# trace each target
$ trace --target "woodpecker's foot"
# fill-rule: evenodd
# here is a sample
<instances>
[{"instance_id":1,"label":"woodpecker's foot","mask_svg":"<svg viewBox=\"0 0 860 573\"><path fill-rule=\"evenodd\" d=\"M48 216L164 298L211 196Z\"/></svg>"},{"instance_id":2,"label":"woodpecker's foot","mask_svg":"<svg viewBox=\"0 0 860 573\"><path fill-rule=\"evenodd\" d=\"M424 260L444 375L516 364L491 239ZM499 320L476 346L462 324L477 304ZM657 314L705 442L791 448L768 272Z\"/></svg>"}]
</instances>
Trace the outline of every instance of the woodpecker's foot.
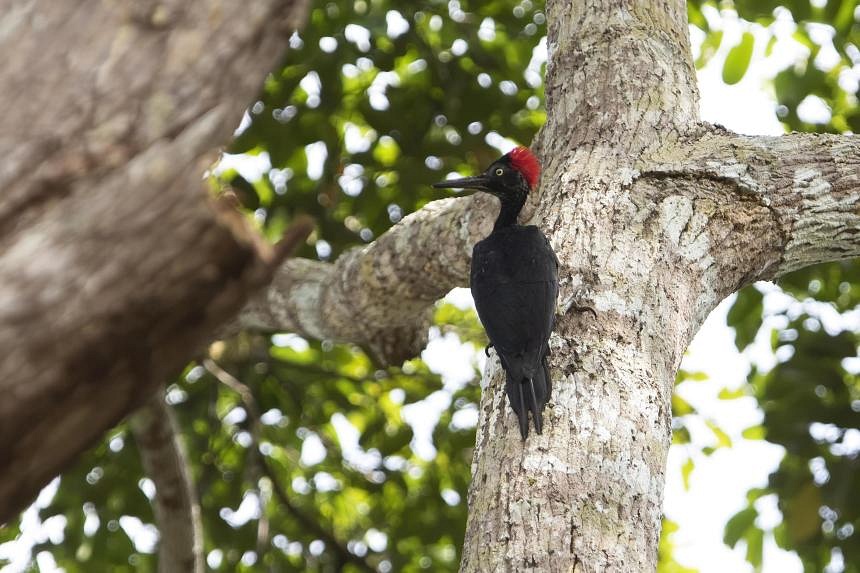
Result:
<instances>
[{"instance_id":1,"label":"woodpecker's foot","mask_svg":"<svg viewBox=\"0 0 860 573\"><path fill-rule=\"evenodd\" d=\"M597 319L597 313L592 307L588 306L581 306L574 304L570 307L570 311L571 310L582 313L583 312L590 312Z\"/></svg>"},{"instance_id":2,"label":"woodpecker's foot","mask_svg":"<svg viewBox=\"0 0 860 573\"><path fill-rule=\"evenodd\" d=\"M493 345L495 344L491 343L487 345L484 350L485 354L485 355L488 359L490 356L489 350L495 346Z\"/></svg>"}]
</instances>

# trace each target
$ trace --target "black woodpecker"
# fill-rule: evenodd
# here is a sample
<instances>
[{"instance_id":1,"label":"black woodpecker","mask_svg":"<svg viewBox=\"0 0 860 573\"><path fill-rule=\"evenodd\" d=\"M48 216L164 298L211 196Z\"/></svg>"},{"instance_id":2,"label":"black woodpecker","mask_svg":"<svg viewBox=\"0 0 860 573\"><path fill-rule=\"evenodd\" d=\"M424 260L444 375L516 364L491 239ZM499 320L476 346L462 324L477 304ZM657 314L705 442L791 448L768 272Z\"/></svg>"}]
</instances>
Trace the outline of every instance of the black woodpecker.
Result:
<instances>
[{"instance_id":1,"label":"black woodpecker","mask_svg":"<svg viewBox=\"0 0 860 573\"><path fill-rule=\"evenodd\" d=\"M528 412L532 414L535 429L539 435L543 427L542 412L551 395L552 385L547 360L549 352L548 341L553 327L558 288L558 260L548 240L536 226L517 225L517 218L529 193L539 181L540 164L528 148L518 147L497 160L480 175L436 183L433 187L474 189L492 194L500 200L501 209L491 234L474 246L471 267L471 289L479 317L507 375L506 392L512 408L517 415L522 438L526 439L529 431Z\"/></svg>"}]
</instances>

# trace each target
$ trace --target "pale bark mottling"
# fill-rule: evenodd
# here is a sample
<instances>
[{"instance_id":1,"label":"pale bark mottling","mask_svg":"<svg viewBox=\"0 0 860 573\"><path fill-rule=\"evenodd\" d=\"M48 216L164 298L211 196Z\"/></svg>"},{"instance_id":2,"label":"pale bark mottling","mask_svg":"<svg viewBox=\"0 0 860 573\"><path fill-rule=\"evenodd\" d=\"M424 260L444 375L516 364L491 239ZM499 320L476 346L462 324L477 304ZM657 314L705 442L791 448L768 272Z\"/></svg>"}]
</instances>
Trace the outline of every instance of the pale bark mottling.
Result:
<instances>
[{"instance_id":1,"label":"pale bark mottling","mask_svg":"<svg viewBox=\"0 0 860 573\"><path fill-rule=\"evenodd\" d=\"M299 332L315 338L347 341L364 345L383 363L397 364L417 354L425 344L432 304L455 286L468 285L469 263L472 245L491 229L491 220L483 211L495 209L488 197L471 197L465 200L451 199L437 201L410 215L368 246L351 250L332 264L300 259L290 260L277 271L270 287L251 301L240 315L241 323L246 327Z\"/></svg>"}]
</instances>

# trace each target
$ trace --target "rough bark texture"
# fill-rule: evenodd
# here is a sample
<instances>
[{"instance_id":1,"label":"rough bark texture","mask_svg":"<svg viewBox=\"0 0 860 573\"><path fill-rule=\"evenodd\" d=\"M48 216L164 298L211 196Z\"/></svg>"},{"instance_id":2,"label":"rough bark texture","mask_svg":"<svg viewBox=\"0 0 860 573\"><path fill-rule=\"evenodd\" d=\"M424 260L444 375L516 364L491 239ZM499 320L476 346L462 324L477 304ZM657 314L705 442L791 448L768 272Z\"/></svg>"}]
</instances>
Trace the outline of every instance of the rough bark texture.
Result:
<instances>
[{"instance_id":1,"label":"rough bark texture","mask_svg":"<svg viewBox=\"0 0 860 573\"><path fill-rule=\"evenodd\" d=\"M205 567L204 544L200 505L189 472L190 468L175 419L161 392L157 392L131 419L131 427L141 455L141 459L146 475L152 479L156 489L153 506L159 532L158 555L158 573L204 573Z\"/></svg>"},{"instance_id":2,"label":"rough bark texture","mask_svg":"<svg viewBox=\"0 0 860 573\"><path fill-rule=\"evenodd\" d=\"M15 468L0 475L0 523L9 518L84 448L148 397L170 372L182 365L214 328L242 304L249 290L266 280L273 250L260 245L233 211L210 204L200 177L214 159L213 148L226 142L245 108L284 49L295 18L303 18L304 0L269 0L246 4L211 0L154 2L116 1L52 2L48 0L0 0L0 53L11 56L0 61L0 103L6 111L0 136L0 190L0 341L5 353L0 369L0 468Z\"/></svg>"},{"instance_id":3,"label":"rough bark texture","mask_svg":"<svg viewBox=\"0 0 860 573\"><path fill-rule=\"evenodd\" d=\"M474 196L464 200L452 199L437 201L412 214L368 246L349 251L332 264L302 259L290 260L277 271L270 287L250 301L240 315L241 325L251 328L300 332L313 338L347 341L364 345L383 363L396 364L419 353L426 343L432 304L456 285L467 284L472 245L491 230L491 221L484 212L493 208L490 198Z\"/></svg>"},{"instance_id":4,"label":"rough bark texture","mask_svg":"<svg viewBox=\"0 0 860 573\"><path fill-rule=\"evenodd\" d=\"M504 401L502 371L492 359L485 376L462 571L653 571L656 565L666 458L671 438L671 393L682 354L707 314L727 295L757 279L769 279L810 264L860 255L860 141L854 136L743 137L698 121L698 95L687 33L686 4L681 0L548 0L547 123L535 144L545 166L533 219L549 235L563 266L556 331L551 341L554 394L547 411L544 434L521 442L514 417ZM449 288L466 285L468 252L488 231L493 209L470 198L435 203L402 222L375 243L331 265L295 261L283 267L268 293L245 310L246 321L320 337L361 341L388 323L421 333L424 323L413 319ZM346 311L367 317L372 330L356 330ZM592 307L597 314L575 312L578 304Z\"/></svg>"}]
</instances>

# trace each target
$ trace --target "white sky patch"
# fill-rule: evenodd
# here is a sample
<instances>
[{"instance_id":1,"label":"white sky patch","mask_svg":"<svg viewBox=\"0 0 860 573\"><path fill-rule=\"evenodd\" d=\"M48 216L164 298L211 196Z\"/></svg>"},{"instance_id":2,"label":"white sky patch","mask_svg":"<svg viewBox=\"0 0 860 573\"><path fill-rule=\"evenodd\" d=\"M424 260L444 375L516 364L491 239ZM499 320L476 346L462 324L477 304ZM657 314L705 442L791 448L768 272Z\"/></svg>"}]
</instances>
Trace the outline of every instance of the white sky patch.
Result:
<instances>
[{"instance_id":1,"label":"white sky patch","mask_svg":"<svg viewBox=\"0 0 860 573\"><path fill-rule=\"evenodd\" d=\"M668 517L681 526L675 535L676 557L680 562L704 573L722 573L726 571L751 571L741 544L731 550L721 542L726 521L746 505L746 492L753 487L763 486L782 458L782 448L764 441L746 440L740 435L744 428L761 423L763 416L754 399L718 400L717 395L722 387L733 389L743 385L752 363L765 370L775 366L776 360L770 348L770 328L784 326L781 317L769 316L753 344L741 356L734 347L734 331L726 325L726 315L735 297L731 296L720 304L705 322L684 357L682 369L708 373L709 380L684 384L678 392L706 418L712 420L732 438L733 448L717 450L711 457L694 453L695 467L688 492L683 489L681 466L689 454L707 444L709 431L692 432L693 447L677 446L670 448L664 509ZM718 123L743 134L780 135L786 131L777 118L775 97L768 83L780 71L808 54L808 50L792 38L796 26L784 11L778 11L776 23L770 29L778 39L769 58L764 55L768 33L757 24L752 27L756 42L752 61L742 81L732 87L722 83L721 73L726 54L740 39L744 29L731 12L724 12L721 20L714 9L705 6L703 12L712 27L723 28L724 36L719 51L698 74L701 97L700 108L703 120ZM797 556L777 547L772 536L765 537L763 569L765 573L799 573L803 569ZM765 292L765 314L772 314L793 299L769 283L758 283L756 287ZM755 506L763 513L759 523L765 527L782 521L774 499L763 498ZM704 36L695 28L690 28L696 56Z\"/></svg>"},{"instance_id":2,"label":"white sky patch","mask_svg":"<svg viewBox=\"0 0 860 573\"><path fill-rule=\"evenodd\" d=\"M489 145L497 149L502 154L508 153L510 151L518 145L514 140L501 136L498 132L492 131L485 136L485 142Z\"/></svg>"},{"instance_id":3,"label":"white sky patch","mask_svg":"<svg viewBox=\"0 0 860 573\"><path fill-rule=\"evenodd\" d=\"M388 37L394 39L407 32L410 26L408 21L404 18L400 12L395 10L389 10L386 14L386 19L387 29L386 33Z\"/></svg>"},{"instance_id":4,"label":"white sky patch","mask_svg":"<svg viewBox=\"0 0 860 573\"><path fill-rule=\"evenodd\" d=\"M272 336L272 343L279 347L289 348L299 352L305 352L309 347L309 343L302 337L296 334L290 333L280 333Z\"/></svg>"},{"instance_id":5,"label":"white sky patch","mask_svg":"<svg viewBox=\"0 0 860 573\"><path fill-rule=\"evenodd\" d=\"M414 435L411 447L420 458L431 461L436 454L432 439L432 433L442 412L450 406L453 394L475 377L475 368L483 369L483 354L477 353L472 345L464 343L453 333L441 334L437 328L431 328L430 341L421 356L432 372L442 375L443 389L433 393L423 400L406 406L402 410L403 419L412 427Z\"/></svg>"},{"instance_id":6,"label":"white sky patch","mask_svg":"<svg viewBox=\"0 0 860 573\"><path fill-rule=\"evenodd\" d=\"M119 524L134 545L136 551L149 554L154 553L159 537L159 533L157 529L153 524L143 523L139 518L132 516L125 515L119 518Z\"/></svg>"},{"instance_id":7,"label":"white sky patch","mask_svg":"<svg viewBox=\"0 0 860 573\"><path fill-rule=\"evenodd\" d=\"M452 43L451 50L452 54L459 57L466 53L468 49L468 44L463 38L458 38Z\"/></svg>"},{"instance_id":8,"label":"white sky patch","mask_svg":"<svg viewBox=\"0 0 860 573\"><path fill-rule=\"evenodd\" d=\"M242 133L250 126L252 122L250 114L246 111L245 111L239 125L233 133L234 137L238 136Z\"/></svg>"},{"instance_id":9,"label":"white sky patch","mask_svg":"<svg viewBox=\"0 0 860 573\"><path fill-rule=\"evenodd\" d=\"M397 73L392 71L381 71L376 76L371 84L367 89L367 93L371 107L378 111L383 111L388 109L390 105L389 100L385 94L388 86L398 86L400 83L400 79Z\"/></svg>"},{"instance_id":10,"label":"white sky patch","mask_svg":"<svg viewBox=\"0 0 860 573\"><path fill-rule=\"evenodd\" d=\"M798 117L805 122L815 124L826 124L831 120L832 114L831 110L824 100L818 96L810 94L805 97L798 105L797 110Z\"/></svg>"},{"instance_id":11,"label":"white sky patch","mask_svg":"<svg viewBox=\"0 0 860 573\"><path fill-rule=\"evenodd\" d=\"M365 543L374 551L379 552L384 551L387 546L387 536L385 533L371 527L365 534Z\"/></svg>"},{"instance_id":12,"label":"white sky patch","mask_svg":"<svg viewBox=\"0 0 860 573\"><path fill-rule=\"evenodd\" d=\"M783 13L779 14L770 31L777 39L770 56L764 56L769 35L768 30L755 24L750 28L756 39L752 60L745 76L739 83L729 86L722 82L722 70L726 55L740 40L745 29L732 11L725 11L721 20L714 9L706 6L702 10L712 26L724 32L720 48L704 69L698 71L700 94L700 108L702 119L719 124L739 133L754 135L781 135L786 131L776 116L776 104L772 88L766 82L773 79L778 72L793 64L808 53L807 49L791 37L797 26ZM691 26L694 54L698 55L704 35L696 28Z\"/></svg>"},{"instance_id":13,"label":"white sky patch","mask_svg":"<svg viewBox=\"0 0 860 573\"><path fill-rule=\"evenodd\" d=\"M256 493L250 491L245 493L239 507L235 510L226 507L221 509L219 513L220 517L232 527L237 528L245 524L250 520L259 518L261 510L259 498Z\"/></svg>"},{"instance_id":14,"label":"white sky patch","mask_svg":"<svg viewBox=\"0 0 860 573\"><path fill-rule=\"evenodd\" d=\"M300 459L301 464L305 466L313 466L323 461L326 456L326 450L321 440L316 433L310 432L303 440Z\"/></svg>"},{"instance_id":15,"label":"white sky patch","mask_svg":"<svg viewBox=\"0 0 860 573\"><path fill-rule=\"evenodd\" d=\"M326 53L333 53L337 49L338 43L336 38L330 36L326 36L319 39L319 46L322 51Z\"/></svg>"},{"instance_id":16,"label":"white sky patch","mask_svg":"<svg viewBox=\"0 0 860 573\"><path fill-rule=\"evenodd\" d=\"M150 501L154 499L156 492L156 488L154 483L149 477L144 477L139 480L138 486L141 491Z\"/></svg>"},{"instance_id":17,"label":"white sky patch","mask_svg":"<svg viewBox=\"0 0 860 573\"><path fill-rule=\"evenodd\" d=\"M368 473L380 467L383 458L377 449L366 451L359 445L360 433L344 415L340 413L336 413L331 418L332 425L337 433L342 452L343 458L352 466L361 472Z\"/></svg>"},{"instance_id":18,"label":"white sky patch","mask_svg":"<svg viewBox=\"0 0 860 573\"><path fill-rule=\"evenodd\" d=\"M213 171L217 176L228 170L233 169L237 172L245 179L252 182L260 179L272 168L270 157L266 151L255 155L249 154L234 154L222 153L221 157L217 165Z\"/></svg>"},{"instance_id":19,"label":"white sky patch","mask_svg":"<svg viewBox=\"0 0 860 573\"><path fill-rule=\"evenodd\" d=\"M541 72L541 68L547 61L548 54L547 47L547 39L544 35L532 51L532 55L524 73L524 77L528 85L533 88L539 87L543 81L543 76Z\"/></svg>"},{"instance_id":20,"label":"white sky patch","mask_svg":"<svg viewBox=\"0 0 860 573\"><path fill-rule=\"evenodd\" d=\"M57 492L60 482L60 478L56 478L46 486L42 490L34 503L24 511L21 517L21 532L17 539L0 545L0 559L10 561L2 570L2 573L22 573L26 571L32 559L32 549L34 545L50 540L62 542L66 521L65 516L57 516L53 519L49 519L42 523L38 516L38 510L48 506ZM49 570L43 568L44 573L58 571L58 569Z\"/></svg>"},{"instance_id":21,"label":"white sky patch","mask_svg":"<svg viewBox=\"0 0 860 573\"><path fill-rule=\"evenodd\" d=\"M338 178L338 184L346 195L353 197L360 195L364 187L364 181L363 177L364 171L364 167L360 164L350 164L344 167L343 172Z\"/></svg>"},{"instance_id":22,"label":"white sky patch","mask_svg":"<svg viewBox=\"0 0 860 573\"><path fill-rule=\"evenodd\" d=\"M458 308L462 310L469 308L475 309L473 298L470 289L458 287L453 289L452 289L444 299L445 301L454 305Z\"/></svg>"},{"instance_id":23,"label":"white sky patch","mask_svg":"<svg viewBox=\"0 0 860 573\"><path fill-rule=\"evenodd\" d=\"M371 46L370 40L371 34L367 28L356 24L349 24L345 27L344 34L346 40L352 43L362 52L368 52Z\"/></svg>"},{"instance_id":24,"label":"white sky patch","mask_svg":"<svg viewBox=\"0 0 860 573\"><path fill-rule=\"evenodd\" d=\"M702 573L723 573L727 571L752 571L741 546L731 549L722 543L723 531L726 521L746 505L746 493L750 488L766 486L768 476L777 466L783 455L782 448L762 440L745 440L740 433L746 428L760 423L763 416L753 397L719 401L717 395L723 387L734 389L744 384L751 364L750 355L769 354L769 329L765 329L745 355L738 354L734 346L734 331L726 325L726 315L736 296L732 296L725 300L712 312L690 346L681 367L687 371L708 373L708 380L683 384L679 389L680 395L697 409L705 419L711 419L731 437L733 445L730 449L720 449L708 457L696 451L709 444L710 432L703 428L701 432L692 431L693 446L671 446L669 454L664 509L668 518L677 522L680 526L674 537L676 546L675 557L679 562L698 569ZM796 556L777 547L771 536L766 536L763 571L775 573L799 573L802 568ZM684 490L681 467L691 453L696 464L690 482L690 491ZM766 523L780 522L781 518L774 502L762 502Z\"/></svg>"},{"instance_id":25,"label":"white sky patch","mask_svg":"<svg viewBox=\"0 0 860 573\"><path fill-rule=\"evenodd\" d=\"M493 19L489 17L487 17L482 20L478 32L478 36L480 40L490 42L494 40L496 36L495 23Z\"/></svg>"},{"instance_id":26,"label":"white sky patch","mask_svg":"<svg viewBox=\"0 0 860 573\"><path fill-rule=\"evenodd\" d=\"M328 149L323 141L318 141L304 147L307 159L307 175L309 179L316 181L322 178L324 168L324 164L328 156Z\"/></svg>"},{"instance_id":27,"label":"white sky patch","mask_svg":"<svg viewBox=\"0 0 860 573\"><path fill-rule=\"evenodd\" d=\"M828 71L832 69L839 63L841 59L833 43L833 39L835 35L835 30L832 26L818 23L807 23L805 27L810 39L821 47L814 61L814 65L819 69L824 71Z\"/></svg>"},{"instance_id":28,"label":"white sky patch","mask_svg":"<svg viewBox=\"0 0 860 573\"><path fill-rule=\"evenodd\" d=\"M344 126L344 144L348 153L353 154L365 152L369 150L372 144L376 139L377 135L375 131L371 129L364 130L357 125L351 122L346 122Z\"/></svg>"}]
</instances>

